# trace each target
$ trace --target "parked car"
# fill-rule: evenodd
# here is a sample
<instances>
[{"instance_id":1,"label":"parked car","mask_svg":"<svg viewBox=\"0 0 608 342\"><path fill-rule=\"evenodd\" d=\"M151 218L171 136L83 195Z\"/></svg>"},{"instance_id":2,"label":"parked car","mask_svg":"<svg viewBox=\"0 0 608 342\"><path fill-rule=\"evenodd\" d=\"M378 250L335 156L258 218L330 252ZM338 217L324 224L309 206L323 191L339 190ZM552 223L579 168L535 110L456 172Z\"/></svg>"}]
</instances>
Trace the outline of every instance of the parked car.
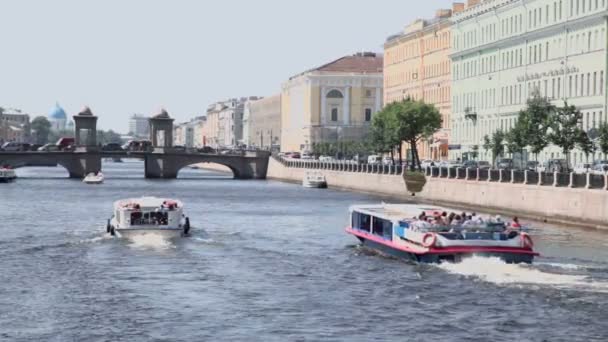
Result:
<instances>
[{"instance_id":1,"label":"parked car","mask_svg":"<svg viewBox=\"0 0 608 342\"><path fill-rule=\"evenodd\" d=\"M59 147L55 144L48 143L38 148L37 151L50 152L55 152L59 151Z\"/></svg>"},{"instance_id":2,"label":"parked car","mask_svg":"<svg viewBox=\"0 0 608 342\"><path fill-rule=\"evenodd\" d=\"M527 161L525 165L525 170L532 171L537 171L537 170L539 166L539 162L535 161Z\"/></svg>"},{"instance_id":3,"label":"parked car","mask_svg":"<svg viewBox=\"0 0 608 342\"><path fill-rule=\"evenodd\" d=\"M385 165L393 165L393 160L392 158L387 156L382 159L382 164Z\"/></svg>"},{"instance_id":4,"label":"parked car","mask_svg":"<svg viewBox=\"0 0 608 342\"><path fill-rule=\"evenodd\" d=\"M309 160L314 158L313 157L311 153L306 151L301 154L301 159L305 160Z\"/></svg>"},{"instance_id":5,"label":"parked car","mask_svg":"<svg viewBox=\"0 0 608 342\"><path fill-rule=\"evenodd\" d=\"M479 169L486 170L491 169L491 165L490 162L486 161L478 161L477 164Z\"/></svg>"},{"instance_id":6,"label":"parked car","mask_svg":"<svg viewBox=\"0 0 608 342\"><path fill-rule=\"evenodd\" d=\"M451 160L449 161L442 161L439 166L445 168L458 168L463 166L463 165L460 161L456 160Z\"/></svg>"},{"instance_id":7,"label":"parked car","mask_svg":"<svg viewBox=\"0 0 608 342\"><path fill-rule=\"evenodd\" d=\"M497 161L497 169L499 169L510 170L514 168L514 163L513 159L509 158L502 158Z\"/></svg>"},{"instance_id":8,"label":"parked car","mask_svg":"<svg viewBox=\"0 0 608 342\"><path fill-rule=\"evenodd\" d=\"M333 162L334 160L334 158L330 156L326 156L322 155L323 156L320 156L318 160L321 162Z\"/></svg>"},{"instance_id":9,"label":"parked car","mask_svg":"<svg viewBox=\"0 0 608 342\"><path fill-rule=\"evenodd\" d=\"M291 158L296 159L301 159L301 154L298 152L294 152L291 154Z\"/></svg>"},{"instance_id":10,"label":"parked car","mask_svg":"<svg viewBox=\"0 0 608 342\"><path fill-rule=\"evenodd\" d=\"M102 146L102 151L123 151L123 149L120 144L116 143L109 143Z\"/></svg>"},{"instance_id":11,"label":"parked car","mask_svg":"<svg viewBox=\"0 0 608 342\"><path fill-rule=\"evenodd\" d=\"M7 142L2 145L2 151L13 152L28 151L30 148L30 144L17 142Z\"/></svg>"},{"instance_id":12,"label":"parked car","mask_svg":"<svg viewBox=\"0 0 608 342\"><path fill-rule=\"evenodd\" d=\"M38 151L38 147L39 148L43 145L41 144L32 144L31 146L30 144L30 149L28 150L33 151Z\"/></svg>"},{"instance_id":13,"label":"parked car","mask_svg":"<svg viewBox=\"0 0 608 342\"><path fill-rule=\"evenodd\" d=\"M566 160L564 159L551 159L547 161L543 164L543 165L539 167L539 172L566 172L570 170L570 168Z\"/></svg>"},{"instance_id":14,"label":"parked car","mask_svg":"<svg viewBox=\"0 0 608 342\"><path fill-rule=\"evenodd\" d=\"M198 148L198 152L203 153L215 153L216 151L212 147L208 146L204 146L200 148ZM278 155L281 156L281 154Z\"/></svg>"},{"instance_id":15,"label":"parked car","mask_svg":"<svg viewBox=\"0 0 608 342\"><path fill-rule=\"evenodd\" d=\"M593 165L589 163L580 163L582 164L578 164L574 167L573 172L577 174L585 174L591 171L592 170L594 165ZM602 164L597 164L600 165Z\"/></svg>"},{"instance_id":16,"label":"parked car","mask_svg":"<svg viewBox=\"0 0 608 342\"><path fill-rule=\"evenodd\" d=\"M382 162L382 158L380 156L376 155L369 155L368 158L367 163L372 165L376 165L381 163Z\"/></svg>"},{"instance_id":17,"label":"parked car","mask_svg":"<svg viewBox=\"0 0 608 342\"><path fill-rule=\"evenodd\" d=\"M72 149L75 144L75 139L71 137L62 137L56 142L56 146L60 149L58 150L67 150Z\"/></svg>"},{"instance_id":18,"label":"parked car","mask_svg":"<svg viewBox=\"0 0 608 342\"><path fill-rule=\"evenodd\" d=\"M467 168L476 169L478 168L478 162L476 161L470 160L466 160L462 165L463 168Z\"/></svg>"},{"instance_id":19,"label":"parked car","mask_svg":"<svg viewBox=\"0 0 608 342\"><path fill-rule=\"evenodd\" d=\"M425 160L421 161L421 168L425 169L432 166L434 166L438 163L436 163L432 160L426 159L428 160Z\"/></svg>"},{"instance_id":20,"label":"parked car","mask_svg":"<svg viewBox=\"0 0 608 342\"><path fill-rule=\"evenodd\" d=\"M136 151L140 152L151 151L153 150L152 142L149 140L130 140L122 146L122 149L126 151Z\"/></svg>"},{"instance_id":21,"label":"parked car","mask_svg":"<svg viewBox=\"0 0 608 342\"><path fill-rule=\"evenodd\" d=\"M608 172L608 163L604 164L595 164L592 168L590 172L593 174L599 175L603 175Z\"/></svg>"}]
</instances>

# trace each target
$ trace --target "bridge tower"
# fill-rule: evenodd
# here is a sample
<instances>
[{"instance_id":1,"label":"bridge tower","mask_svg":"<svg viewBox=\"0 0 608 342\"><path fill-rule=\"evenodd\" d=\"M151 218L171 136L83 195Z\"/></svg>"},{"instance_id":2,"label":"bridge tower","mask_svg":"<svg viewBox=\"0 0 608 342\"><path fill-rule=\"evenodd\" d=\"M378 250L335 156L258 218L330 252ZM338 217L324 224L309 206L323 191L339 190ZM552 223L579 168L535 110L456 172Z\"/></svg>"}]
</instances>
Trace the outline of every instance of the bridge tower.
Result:
<instances>
[{"instance_id":1,"label":"bridge tower","mask_svg":"<svg viewBox=\"0 0 608 342\"><path fill-rule=\"evenodd\" d=\"M75 152L65 156L66 159L63 164L67 169L71 178L82 178L89 173L101 171L101 158L97 144L96 136L97 132L96 127L98 117L93 114L89 107L85 107L81 112L73 116L75 131ZM84 138L81 134L83 130L86 133Z\"/></svg>"},{"instance_id":2,"label":"bridge tower","mask_svg":"<svg viewBox=\"0 0 608 342\"><path fill-rule=\"evenodd\" d=\"M81 112L73 116L75 129L75 146L89 148L97 146L96 136L97 132L96 127L98 117L93 115L93 114L89 107L85 107ZM82 139L81 131L86 131L86 138Z\"/></svg>"},{"instance_id":3,"label":"bridge tower","mask_svg":"<svg viewBox=\"0 0 608 342\"><path fill-rule=\"evenodd\" d=\"M171 148L173 145L173 123L174 119L171 118L165 109L162 109L161 112L156 115L152 116L149 120L149 125L150 139L155 150L163 150L167 148Z\"/></svg>"}]
</instances>

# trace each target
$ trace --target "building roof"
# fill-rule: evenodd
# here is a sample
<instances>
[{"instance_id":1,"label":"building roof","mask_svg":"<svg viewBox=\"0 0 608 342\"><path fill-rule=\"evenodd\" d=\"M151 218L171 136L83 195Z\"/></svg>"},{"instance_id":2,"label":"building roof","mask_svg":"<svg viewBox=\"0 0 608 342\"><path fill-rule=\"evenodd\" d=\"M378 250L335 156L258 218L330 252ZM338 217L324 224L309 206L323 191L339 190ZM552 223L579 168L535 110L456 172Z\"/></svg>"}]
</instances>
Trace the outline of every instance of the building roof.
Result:
<instances>
[{"instance_id":1,"label":"building roof","mask_svg":"<svg viewBox=\"0 0 608 342\"><path fill-rule=\"evenodd\" d=\"M58 105L60 104L56 103L55 105L48 114L48 117L51 119L59 120L60 119L67 119L67 115L63 108Z\"/></svg>"},{"instance_id":2,"label":"building roof","mask_svg":"<svg viewBox=\"0 0 608 342\"><path fill-rule=\"evenodd\" d=\"M294 78L303 74L315 71L328 72L355 73L383 73L383 55L370 52L365 52L363 53L359 53L349 56L345 56L321 66L304 72L291 78Z\"/></svg>"},{"instance_id":3,"label":"building roof","mask_svg":"<svg viewBox=\"0 0 608 342\"><path fill-rule=\"evenodd\" d=\"M170 117L167 111L163 108L159 113L153 116L152 117L152 118L157 119L170 119Z\"/></svg>"},{"instance_id":4,"label":"building roof","mask_svg":"<svg viewBox=\"0 0 608 342\"><path fill-rule=\"evenodd\" d=\"M93 114L91 110L88 106L86 106L77 114L80 116L93 116Z\"/></svg>"}]
</instances>

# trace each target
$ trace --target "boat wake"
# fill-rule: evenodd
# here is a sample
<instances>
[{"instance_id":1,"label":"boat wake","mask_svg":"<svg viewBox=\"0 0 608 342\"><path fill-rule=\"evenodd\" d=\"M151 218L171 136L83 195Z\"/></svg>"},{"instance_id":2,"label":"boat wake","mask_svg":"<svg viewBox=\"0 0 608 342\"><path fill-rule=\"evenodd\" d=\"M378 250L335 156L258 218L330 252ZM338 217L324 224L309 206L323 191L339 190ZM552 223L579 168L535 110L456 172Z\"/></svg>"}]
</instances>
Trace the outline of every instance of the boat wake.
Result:
<instances>
[{"instance_id":1,"label":"boat wake","mask_svg":"<svg viewBox=\"0 0 608 342\"><path fill-rule=\"evenodd\" d=\"M526 285L547 286L562 289L567 289L608 293L608 283L593 281L588 275L576 274L564 274L547 272L537 268L538 265L508 264L498 258L476 257L471 257L459 263L444 263L437 266L450 273L464 276L468 278L474 278L483 281L500 285ZM574 269L573 265L567 265L562 269L569 270Z\"/></svg>"},{"instance_id":2,"label":"boat wake","mask_svg":"<svg viewBox=\"0 0 608 342\"><path fill-rule=\"evenodd\" d=\"M170 238L167 237L160 234L148 233L143 234L135 234L128 237L131 247L141 249L167 249L175 247Z\"/></svg>"}]
</instances>

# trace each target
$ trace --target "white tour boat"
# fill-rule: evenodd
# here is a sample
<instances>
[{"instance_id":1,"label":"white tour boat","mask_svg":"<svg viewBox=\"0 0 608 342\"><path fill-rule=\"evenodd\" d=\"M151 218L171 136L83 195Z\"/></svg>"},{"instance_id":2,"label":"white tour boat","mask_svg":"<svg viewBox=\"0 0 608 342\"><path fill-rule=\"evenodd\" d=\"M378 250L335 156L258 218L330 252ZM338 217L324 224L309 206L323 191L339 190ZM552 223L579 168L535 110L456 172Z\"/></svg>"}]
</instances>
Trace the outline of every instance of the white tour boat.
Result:
<instances>
[{"instance_id":1,"label":"white tour boat","mask_svg":"<svg viewBox=\"0 0 608 342\"><path fill-rule=\"evenodd\" d=\"M144 197L140 198L125 199L114 202L114 212L112 217L107 224L107 232L114 236L115 235L126 237L135 234L157 234L168 238L184 236L189 234L190 228L190 219L183 214L183 203L178 200L167 199L154 197Z\"/></svg>"},{"instance_id":2,"label":"white tour boat","mask_svg":"<svg viewBox=\"0 0 608 342\"><path fill-rule=\"evenodd\" d=\"M426 263L435 263L445 261L457 262L472 255L499 257L508 263L532 263L534 257L540 255L533 250L534 244L531 237L523 231L517 220L508 227L504 222L489 218L466 222L453 224L442 222L446 213L444 209L430 206L382 204L378 205L355 205L350 208L350 225L345 230L359 239L364 246L395 257Z\"/></svg>"},{"instance_id":3,"label":"white tour boat","mask_svg":"<svg viewBox=\"0 0 608 342\"><path fill-rule=\"evenodd\" d=\"M327 188L327 182L325 176L321 173L317 171L307 171L303 179L303 186L307 188Z\"/></svg>"},{"instance_id":4,"label":"white tour boat","mask_svg":"<svg viewBox=\"0 0 608 342\"><path fill-rule=\"evenodd\" d=\"M84 183L89 184L102 184L104 181L104 176L102 172L98 172L96 173L91 173L87 174L85 178L83 180Z\"/></svg>"},{"instance_id":5,"label":"white tour boat","mask_svg":"<svg viewBox=\"0 0 608 342\"><path fill-rule=\"evenodd\" d=\"M11 182L17 178L15 171L12 169L0 167L0 182L4 182L6 183Z\"/></svg>"}]
</instances>

